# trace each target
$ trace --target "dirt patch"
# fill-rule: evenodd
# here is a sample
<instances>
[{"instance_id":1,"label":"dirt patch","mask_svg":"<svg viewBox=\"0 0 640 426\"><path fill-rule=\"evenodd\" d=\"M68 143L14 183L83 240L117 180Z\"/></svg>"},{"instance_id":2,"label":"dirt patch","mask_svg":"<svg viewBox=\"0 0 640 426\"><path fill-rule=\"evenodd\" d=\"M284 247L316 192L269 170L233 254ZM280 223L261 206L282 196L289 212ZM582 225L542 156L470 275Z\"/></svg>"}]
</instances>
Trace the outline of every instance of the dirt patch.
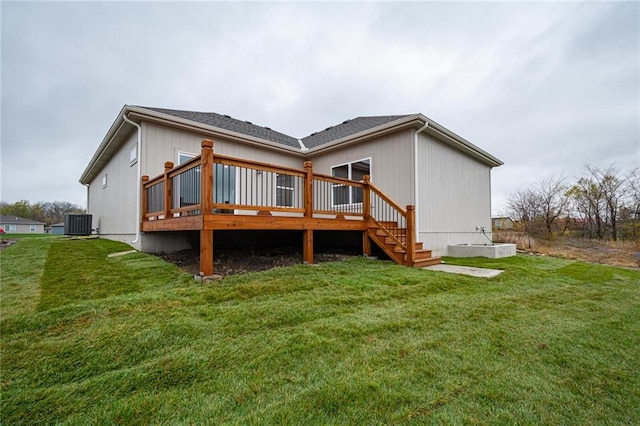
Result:
<instances>
[{"instance_id":1,"label":"dirt patch","mask_svg":"<svg viewBox=\"0 0 640 426\"><path fill-rule=\"evenodd\" d=\"M0 250L2 250L8 247L18 241L17 239L8 239L2 238L2 240L0 242Z\"/></svg>"},{"instance_id":2,"label":"dirt patch","mask_svg":"<svg viewBox=\"0 0 640 426\"><path fill-rule=\"evenodd\" d=\"M216 274L225 275L231 275L268 270L274 268L302 264L302 253L293 249L279 249L275 250L251 251L227 250L215 252L214 263L214 270ZM199 250L193 249L159 256L166 261L172 263L189 273L195 275L199 273ZM319 253L314 255L314 263L343 261L357 255L352 252Z\"/></svg>"}]
</instances>

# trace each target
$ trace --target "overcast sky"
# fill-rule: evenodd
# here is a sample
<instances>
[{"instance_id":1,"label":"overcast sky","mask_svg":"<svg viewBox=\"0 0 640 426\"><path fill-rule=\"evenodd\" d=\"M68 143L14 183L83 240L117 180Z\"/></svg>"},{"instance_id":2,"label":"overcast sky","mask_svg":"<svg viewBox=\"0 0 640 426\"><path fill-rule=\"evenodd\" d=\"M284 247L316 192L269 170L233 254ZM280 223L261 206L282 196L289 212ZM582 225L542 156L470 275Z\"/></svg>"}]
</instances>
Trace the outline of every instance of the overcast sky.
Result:
<instances>
[{"instance_id":1,"label":"overcast sky","mask_svg":"<svg viewBox=\"0 0 640 426\"><path fill-rule=\"evenodd\" d=\"M68 201L86 207L86 190L77 180L124 104L224 113L300 137L357 116L422 113L506 162L492 173L494 214L503 212L505 195L551 174L567 176L570 180L582 173L586 164L630 170L640 164L640 6L638 2L540 3L249 3L1 2L1 91L1 200Z\"/></svg>"}]
</instances>

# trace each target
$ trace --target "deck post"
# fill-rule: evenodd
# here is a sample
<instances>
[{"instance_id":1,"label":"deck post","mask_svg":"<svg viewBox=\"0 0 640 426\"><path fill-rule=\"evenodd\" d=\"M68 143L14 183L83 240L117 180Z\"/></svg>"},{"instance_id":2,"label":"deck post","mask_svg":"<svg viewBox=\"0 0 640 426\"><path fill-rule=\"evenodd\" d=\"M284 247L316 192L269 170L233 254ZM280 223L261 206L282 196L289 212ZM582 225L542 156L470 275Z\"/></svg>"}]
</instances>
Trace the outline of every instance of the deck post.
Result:
<instances>
[{"instance_id":1,"label":"deck post","mask_svg":"<svg viewBox=\"0 0 640 426\"><path fill-rule=\"evenodd\" d=\"M164 218L169 219L170 217L172 189L171 186L171 181L169 178L169 172L175 165L171 162L165 162L164 165Z\"/></svg>"},{"instance_id":2,"label":"deck post","mask_svg":"<svg viewBox=\"0 0 640 426\"><path fill-rule=\"evenodd\" d=\"M371 212L370 201L370 175L364 175L363 178L364 187L363 188L363 216L365 221L369 221Z\"/></svg>"},{"instance_id":3,"label":"deck post","mask_svg":"<svg viewBox=\"0 0 640 426\"><path fill-rule=\"evenodd\" d=\"M149 181L149 176L147 175L143 175L141 179L141 207L140 228L142 231L142 222L146 221L145 220L145 217L148 210L148 205L147 192L145 188L144 189L144 184Z\"/></svg>"},{"instance_id":4,"label":"deck post","mask_svg":"<svg viewBox=\"0 0 640 426\"><path fill-rule=\"evenodd\" d=\"M305 229L303 232L303 261L308 264L313 264L313 229Z\"/></svg>"},{"instance_id":5,"label":"deck post","mask_svg":"<svg viewBox=\"0 0 640 426\"><path fill-rule=\"evenodd\" d=\"M407 205L406 209L407 213L406 222L407 229L406 244L406 254L407 258L406 261L408 266L413 266L415 259L415 244L416 240L415 217L415 205Z\"/></svg>"},{"instance_id":6,"label":"deck post","mask_svg":"<svg viewBox=\"0 0 640 426\"><path fill-rule=\"evenodd\" d=\"M304 164L305 175L304 188L304 197L303 201L305 213L304 214L305 217L313 217L313 176L312 161L305 161Z\"/></svg>"},{"instance_id":7,"label":"deck post","mask_svg":"<svg viewBox=\"0 0 640 426\"><path fill-rule=\"evenodd\" d=\"M363 202L362 206L363 220L367 223L367 227L371 217L370 196L370 175L364 175L363 178L364 187L363 188ZM371 256L371 242L366 229L362 234L363 248L363 256Z\"/></svg>"},{"instance_id":8,"label":"deck post","mask_svg":"<svg viewBox=\"0 0 640 426\"><path fill-rule=\"evenodd\" d=\"M208 215L213 214L213 141L204 138L201 143L201 215ZM205 276L213 275L214 270L213 247L213 230L200 229L200 267L201 273Z\"/></svg>"},{"instance_id":9,"label":"deck post","mask_svg":"<svg viewBox=\"0 0 640 426\"><path fill-rule=\"evenodd\" d=\"M305 175L304 186L304 197L303 201L304 207L304 216L308 218L313 217L313 176L312 161L305 161L304 164ZM313 264L313 229L305 229L303 232L303 261L308 264Z\"/></svg>"},{"instance_id":10,"label":"deck post","mask_svg":"<svg viewBox=\"0 0 640 426\"><path fill-rule=\"evenodd\" d=\"M363 231L362 234L363 256L371 256L371 241L368 235L368 231Z\"/></svg>"},{"instance_id":11,"label":"deck post","mask_svg":"<svg viewBox=\"0 0 640 426\"><path fill-rule=\"evenodd\" d=\"M213 214L213 141L207 139L203 139L201 145L201 208L202 214Z\"/></svg>"},{"instance_id":12,"label":"deck post","mask_svg":"<svg viewBox=\"0 0 640 426\"><path fill-rule=\"evenodd\" d=\"M209 276L213 274L214 270L213 249L213 230L202 229L200 232L200 270L201 274L205 276Z\"/></svg>"}]
</instances>

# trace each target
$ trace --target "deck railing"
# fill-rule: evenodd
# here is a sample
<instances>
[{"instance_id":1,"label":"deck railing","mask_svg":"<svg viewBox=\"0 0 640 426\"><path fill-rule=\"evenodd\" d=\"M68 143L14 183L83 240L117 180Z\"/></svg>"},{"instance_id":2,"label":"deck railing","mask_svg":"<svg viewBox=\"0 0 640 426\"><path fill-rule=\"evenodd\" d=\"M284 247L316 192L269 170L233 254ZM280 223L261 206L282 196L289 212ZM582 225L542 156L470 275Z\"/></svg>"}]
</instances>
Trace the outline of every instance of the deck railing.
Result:
<instances>
[{"instance_id":1,"label":"deck railing","mask_svg":"<svg viewBox=\"0 0 640 426\"><path fill-rule=\"evenodd\" d=\"M214 154L212 141L204 139L200 155L178 166L170 162L164 163L164 173L152 179L147 176L142 177L142 222L203 214L272 215L370 221L376 228L384 231L407 255L407 261L412 261L414 256L415 230L415 214L413 206L401 207L370 182L368 175L361 181L357 181L313 173L311 162L305 162L303 170Z\"/></svg>"}]
</instances>

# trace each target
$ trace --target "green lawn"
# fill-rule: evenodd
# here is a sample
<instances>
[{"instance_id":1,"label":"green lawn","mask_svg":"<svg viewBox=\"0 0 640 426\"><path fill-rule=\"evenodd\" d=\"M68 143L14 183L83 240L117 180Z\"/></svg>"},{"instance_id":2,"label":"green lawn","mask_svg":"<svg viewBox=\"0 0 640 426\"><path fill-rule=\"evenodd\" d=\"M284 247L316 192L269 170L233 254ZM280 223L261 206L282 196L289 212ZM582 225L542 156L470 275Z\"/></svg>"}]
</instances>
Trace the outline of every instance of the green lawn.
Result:
<instances>
[{"instance_id":1,"label":"green lawn","mask_svg":"<svg viewBox=\"0 0 640 426\"><path fill-rule=\"evenodd\" d=\"M1 424L223 424L640 424L640 271L541 257L522 256L506 259L447 259L452 263L506 269L501 276L488 280L406 268L386 262L358 258L346 262L283 268L261 273L232 276L214 284L200 284L174 266L143 253L107 258L108 253L129 249L127 245L105 240L24 239L1 252Z\"/></svg>"}]
</instances>

